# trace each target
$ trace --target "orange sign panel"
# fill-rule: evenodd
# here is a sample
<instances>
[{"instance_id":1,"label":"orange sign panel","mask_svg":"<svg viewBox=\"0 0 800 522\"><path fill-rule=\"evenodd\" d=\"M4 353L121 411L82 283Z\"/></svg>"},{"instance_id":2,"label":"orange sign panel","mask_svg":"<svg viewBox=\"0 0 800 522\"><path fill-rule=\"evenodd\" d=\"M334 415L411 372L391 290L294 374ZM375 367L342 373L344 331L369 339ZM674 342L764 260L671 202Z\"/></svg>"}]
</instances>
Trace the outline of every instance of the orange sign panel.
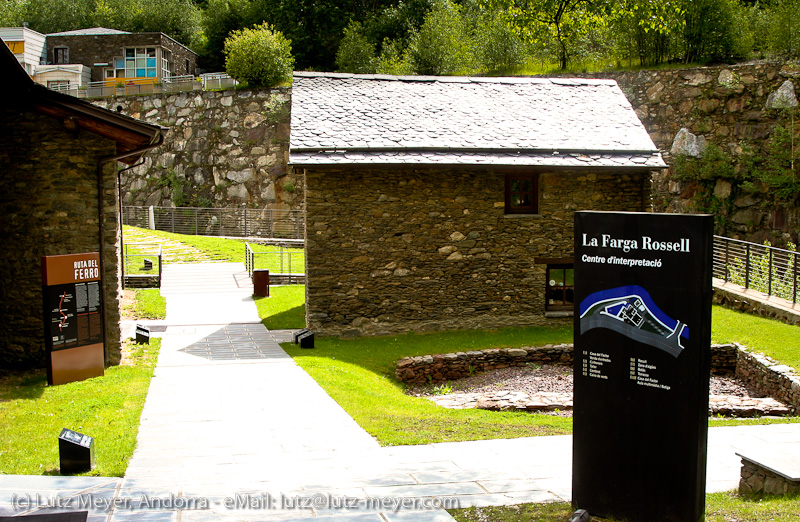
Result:
<instances>
[{"instance_id":1,"label":"orange sign panel","mask_svg":"<svg viewBox=\"0 0 800 522\"><path fill-rule=\"evenodd\" d=\"M10 42L6 42L8 46L12 53L17 54L24 54L25 49L24 41L12 41Z\"/></svg>"}]
</instances>

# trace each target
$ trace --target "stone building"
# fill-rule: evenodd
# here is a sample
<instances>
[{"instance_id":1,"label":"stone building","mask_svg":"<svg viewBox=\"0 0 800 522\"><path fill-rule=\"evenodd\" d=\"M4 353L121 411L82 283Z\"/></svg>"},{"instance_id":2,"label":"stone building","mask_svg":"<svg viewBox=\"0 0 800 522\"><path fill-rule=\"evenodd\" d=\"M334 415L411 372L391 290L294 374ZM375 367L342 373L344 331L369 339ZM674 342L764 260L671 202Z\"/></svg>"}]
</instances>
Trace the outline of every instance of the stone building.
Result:
<instances>
[{"instance_id":1,"label":"stone building","mask_svg":"<svg viewBox=\"0 0 800 522\"><path fill-rule=\"evenodd\" d=\"M48 65L79 64L91 69L91 81L128 82L142 83L147 82L162 82L166 77L192 75L196 74L197 54L167 35L155 32L133 33L100 27L48 34L46 40L46 60Z\"/></svg>"},{"instance_id":2,"label":"stone building","mask_svg":"<svg viewBox=\"0 0 800 522\"><path fill-rule=\"evenodd\" d=\"M0 65L6 73L0 87L0 239L4 267L0 272L0 368L24 368L42 366L45 354L41 262L43 256L91 252L100 252L105 333L106 365L118 362L120 341L118 292L120 288L118 254L119 227L118 214L118 161L131 165L140 160L144 152L161 144L164 129L95 106L82 100L55 92L33 82L6 46L0 44Z\"/></svg>"},{"instance_id":3,"label":"stone building","mask_svg":"<svg viewBox=\"0 0 800 522\"><path fill-rule=\"evenodd\" d=\"M573 217L574 210L648 211L651 172L666 165L615 81L517 78L452 78L367 76L296 72L293 87L290 164L305 175L306 191L307 320L309 328L326 334L369 335L397 332L535 325L566 321L572 310Z\"/></svg>"}]
</instances>

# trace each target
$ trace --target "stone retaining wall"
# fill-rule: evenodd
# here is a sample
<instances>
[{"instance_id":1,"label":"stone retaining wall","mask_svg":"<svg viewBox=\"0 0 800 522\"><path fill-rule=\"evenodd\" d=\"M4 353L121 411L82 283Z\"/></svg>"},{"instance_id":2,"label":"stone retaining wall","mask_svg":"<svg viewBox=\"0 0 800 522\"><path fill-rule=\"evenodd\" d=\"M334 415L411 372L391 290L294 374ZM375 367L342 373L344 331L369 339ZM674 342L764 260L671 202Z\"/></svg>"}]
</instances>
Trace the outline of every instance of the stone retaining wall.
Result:
<instances>
[{"instance_id":1,"label":"stone retaining wall","mask_svg":"<svg viewBox=\"0 0 800 522\"><path fill-rule=\"evenodd\" d=\"M772 397L786 404L794 414L800 413L800 378L790 366L780 364L765 355L750 352L744 347L739 346L736 370L736 378L749 388L763 395Z\"/></svg>"},{"instance_id":2,"label":"stone retaining wall","mask_svg":"<svg viewBox=\"0 0 800 522\"><path fill-rule=\"evenodd\" d=\"M760 62L679 69L647 70L581 74L577 76L607 78L616 80L655 143L662 151L668 164L672 164L671 151L681 129L685 129L683 134L695 148L677 147L685 151L700 153L706 143L714 144L735 159L740 157L746 145L764 146L778 123L786 121L785 113L776 107L797 105L797 97L800 93L800 62ZM728 180L718 179L711 195L720 200L730 200L730 209L722 209L718 213L726 213L727 227L726 234L760 243L767 238L776 244L791 240L796 243L800 237L800 208L794 205L773 203L773 195L766 191L754 195L742 192ZM696 208L694 199L700 188L696 183L675 181L668 169L654 176L654 211L690 213Z\"/></svg>"},{"instance_id":3,"label":"stone retaining wall","mask_svg":"<svg viewBox=\"0 0 800 522\"><path fill-rule=\"evenodd\" d=\"M739 486L739 493L743 495L763 493L773 495L792 495L800 492L800 482L788 479L769 470L762 466L743 458Z\"/></svg>"},{"instance_id":4,"label":"stone retaining wall","mask_svg":"<svg viewBox=\"0 0 800 522\"><path fill-rule=\"evenodd\" d=\"M573 344L560 344L539 347L491 349L485 350L409 357L399 360L396 366L396 376L400 381L414 384L437 383L466 377L477 371L486 371L515 366L524 366L530 364L551 364L556 363L568 365L573 364ZM712 345L712 373L733 375L737 367L737 346L733 344Z\"/></svg>"},{"instance_id":5,"label":"stone retaining wall","mask_svg":"<svg viewBox=\"0 0 800 522\"><path fill-rule=\"evenodd\" d=\"M288 166L291 93L290 88L275 88L172 93L114 97L94 100L95 104L149 123L169 127L164 144L146 155L144 166L122 172L122 204L137 206L178 206L267 208L275 210L302 209L303 181L295 178Z\"/></svg>"},{"instance_id":6,"label":"stone retaining wall","mask_svg":"<svg viewBox=\"0 0 800 522\"><path fill-rule=\"evenodd\" d=\"M573 344L561 344L526 348L507 348L420 356L403 358L396 363L395 375L400 381L411 384L437 383L467 377L476 372L532 364L556 363L571 365L573 361ZM736 344L724 344L711 346L711 364L712 374L733 375L754 391L781 401L789 407L793 414L800 412L800 377L788 366L779 364L765 356L749 352L746 348Z\"/></svg>"},{"instance_id":7,"label":"stone retaining wall","mask_svg":"<svg viewBox=\"0 0 800 522\"><path fill-rule=\"evenodd\" d=\"M515 366L524 366L528 364L557 363L571 365L573 361L573 345L568 344L526 348L509 348L430 355L402 358L397 364L395 374L400 381L415 384L436 383L466 377L477 371L486 371Z\"/></svg>"},{"instance_id":8,"label":"stone retaining wall","mask_svg":"<svg viewBox=\"0 0 800 522\"><path fill-rule=\"evenodd\" d=\"M793 313L773 305L761 301L757 299L748 299L735 292L726 290L715 285L713 295L713 302L731 309L751 314L774 319L793 325L800 325L800 313Z\"/></svg>"}]
</instances>

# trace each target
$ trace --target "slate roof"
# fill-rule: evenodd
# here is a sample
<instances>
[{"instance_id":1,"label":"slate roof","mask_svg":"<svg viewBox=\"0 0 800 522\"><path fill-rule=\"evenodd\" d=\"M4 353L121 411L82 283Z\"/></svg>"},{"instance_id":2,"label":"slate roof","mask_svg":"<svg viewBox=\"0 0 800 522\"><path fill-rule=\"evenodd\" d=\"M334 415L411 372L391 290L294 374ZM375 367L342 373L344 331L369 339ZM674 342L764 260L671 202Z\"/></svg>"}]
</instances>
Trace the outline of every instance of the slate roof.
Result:
<instances>
[{"instance_id":1,"label":"slate roof","mask_svg":"<svg viewBox=\"0 0 800 522\"><path fill-rule=\"evenodd\" d=\"M290 163L296 166L353 165L474 165L570 167L665 168L661 156L622 92L613 80L525 78L409 77L295 72L292 93Z\"/></svg>"},{"instance_id":2,"label":"slate roof","mask_svg":"<svg viewBox=\"0 0 800 522\"><path fill-rule=\"evenodd\" d=\"M99 35L126 34L131 34L130 32L100 27L93 27L95 28L90 28L67 31L55 33L50 33L46 36L76 36Z\"/></svg>"}]
</instances>

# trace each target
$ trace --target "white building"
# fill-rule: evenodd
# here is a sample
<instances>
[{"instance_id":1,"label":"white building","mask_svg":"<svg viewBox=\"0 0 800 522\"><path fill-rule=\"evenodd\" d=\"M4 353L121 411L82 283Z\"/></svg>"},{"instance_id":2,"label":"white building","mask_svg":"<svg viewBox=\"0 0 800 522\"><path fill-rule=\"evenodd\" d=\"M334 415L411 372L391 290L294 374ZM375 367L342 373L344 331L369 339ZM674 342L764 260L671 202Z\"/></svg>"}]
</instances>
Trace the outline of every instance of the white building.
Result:
<instances>
[{"instance_id":1,"label":"white building","mask_svg":"<svg viewBox=\"0 0 800 522\"><path fill-rule=\"evenodd\" d=\"M81 87L87 85L91 80L91 68L81 64L67 64L47 65L46 54L46 36L26 27L11 27L9 28L0 28L0 37L7 45L28 74L33 78L35 82L56 90L64 91Z\"/></svg>"},{"instance_id":2,"label":"white building","mask_svg":"<svg viewBox=\"0 0 800 522\"><path fill-rule=\"evenodd\" d=\"M34 76L36 67L42 63L46 63L46 52L45 48L46 36L42 34L25 27L5 27L0 29L0 37L8 46L24 69L30 76Z\"/></svg>"}]
</instances>

